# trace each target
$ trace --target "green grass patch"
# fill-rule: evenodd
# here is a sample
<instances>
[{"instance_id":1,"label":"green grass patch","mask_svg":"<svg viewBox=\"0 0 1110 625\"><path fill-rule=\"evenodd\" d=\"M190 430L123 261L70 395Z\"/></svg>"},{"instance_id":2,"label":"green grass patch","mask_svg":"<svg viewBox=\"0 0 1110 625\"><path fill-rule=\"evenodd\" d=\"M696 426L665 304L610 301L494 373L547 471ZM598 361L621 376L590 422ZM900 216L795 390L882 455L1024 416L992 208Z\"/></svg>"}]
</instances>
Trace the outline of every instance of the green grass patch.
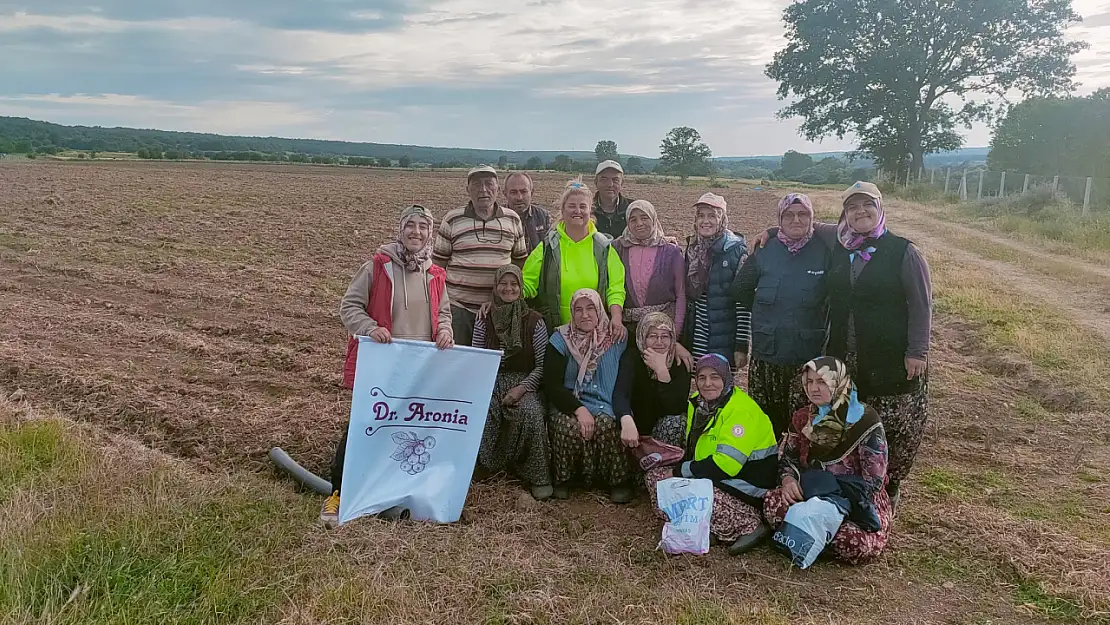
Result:
<instances>
[{"instance_id":1,"label":"green grass patch","mask_svg":"<svg viewBox=\"0 0 1110 625\"><path fill-rule=\"evenodd\" d=\"M945 468L933 468L922 472L919 480L926 489L935 494L944 496L969 494L971 489L967 479L963 476Z\"/></svg>"},{"instance_id":2,"label":"green grass patch","mask_svg":"<svg viewBox=\"0 0 1110 625\"><path fill-rule=\"evenodd\" d=\"M1032 580L1024 580L1014 591L1014 599L1017 605L1025 607L1053 620L1075 622L1084 614L1080 603L1061 597L1053 595L1045 591L1039 582Z\"/></svg>"},{"instance_id":3,"label":"green grass patch","mask_svg":"<svg viewBox=\"0 0 1110 625\"><path fill-rule=\"evenodd\" d=\"M1019 398L1015 404L1015 412L1024 419L1031 421L1044 421L1049 418L1050 414L1040 403L1033 398L1024 395Z\"/></svg>"},{"instance_id":4,"label":"green grass patch","mask_svg":"<svg viewBox=\"0 0 1110 625\"><path fill-rule=\"evenodd\" d=\"M7 502L19 487L32 487L46 478L59 477L58 473L75 470L85 463L81 452L65 438L60 424L52 422L30 422L14 428L0 426L0 503Z\"/></svg>"},{"instance_id":5,"label":"green grass patch","mask_svg":"<svg viewBox=\"0 0 1110 625\"><path fill-rule=\"evenodd\" d=\"M167 467L125 461L98 459L90 445L65 432L59 422L29 422L0 434L0 450L5 497L18 498L28 506L11 506L0 512L0 611L20 621L67 623L226 623L272 620L294 582L292 572L285 570L286 557L299 543L304 523L289 519L311 519L312 510L270 488L255 489L251 483L224 484L214 489L181 477ZM27 507L42 500L50 503L36 512Z\"/></svg>"},{"instance_id":6,"label":"green grass patch","mask_svg":"<svg viewBox=\"0 0 1110 625\"><path fill-rule=\"evenodd\" d=\"M980 272L946 259L943 255L934 255L931 261L935 292L935 306L937 311L956 315L979 325L977 333L984 341L988 350L1014 354L1021 360L1032 363L1038 371L1059 387L1080 390L1106 400L1110 399L1110 380L1103 374L1110 366L1110 355L1104 342L1054 309L1015 295L1003 285Z\"/></svg>"}]
</instances>

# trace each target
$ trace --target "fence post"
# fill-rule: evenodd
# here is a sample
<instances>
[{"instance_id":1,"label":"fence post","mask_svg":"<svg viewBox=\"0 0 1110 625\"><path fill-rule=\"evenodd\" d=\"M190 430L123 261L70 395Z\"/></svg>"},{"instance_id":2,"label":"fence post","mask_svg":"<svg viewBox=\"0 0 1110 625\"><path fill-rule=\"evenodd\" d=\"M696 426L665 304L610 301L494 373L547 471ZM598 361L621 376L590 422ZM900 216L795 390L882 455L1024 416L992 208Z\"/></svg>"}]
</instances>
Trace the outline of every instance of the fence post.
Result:
<instances>
[{"instance_id":1,"label":"fence post","mask_svg":"<svg viewBox=\"0 0 1110 625\"><path fill-rule=\"evenodd\" d=\"M946 169L944 189L944 193L948 192L950 176L951 174L951 166Z\"/></svg>"},{"instance_id":2,"label":"fence post","mask_svg":"<svg viewBox=\"0 0 1110 625\"><path fill-rule=\"evenodd\" d=\"M1083 204L1082 215L1085 217L1089 216L1090 197L1092 191L1093 177L1087 177Z\"/></svg>"},{"instance_id":3,"label":"fence post","mask_svg":"<svg viewBox=\"0 0 1110 625\"><path fill-rule=\"evenodd\" d=\"M936 168L932 168L931 170L930 168L930 185L931 185L935 184L935 180Z\"/></svg>"},{"instance_id":4,"label":"fence post","mask_svg":"<svg viewBox=\"0 0 1110 625\"><path fill-rule=\"evenodd\" d=\"M912 164L907 164L905 184L904 186L908 188L910 184L910 180L912 173Z\"/></svg>"},{"instance_id":5,"label":"fence post","mask_svg":"<svg viewBox=\"0 0 1110 625\"><path fill-rule=\"evenodd\" d=\"M967 172L965 168L962 176L959 191L960 201L967 201Z\"/></svg>"},{"instance_id":6,"label":"fence post","mask_svg":"<svg viewBox=\"0 0 1110 625\"><path fill-rule=\"evenodd\" d=\"M977 195L977 199L980 200L982 199L982 195L984 179L984 170L980 168L979 173L979 177Z\"/></svg>"},{"instance_id":7,"label":"fence post","mask_svg":"<svg viewBox=\"0 0 1110 625\"><path fill-rule=\"evenodd\" d=\"M1004 170L1001 174L999 193L998 197L1001 198L1005 196L1005 187L1006 173Z\"/></svg>"},{"instance_id":8,"label":"fence post","mask_svg":"<svg viewBox=\"0 0 1110 625\"><path fill-rule=\"evenodd\" d=\"M1052 188L1053 192L1057 191L1058 189L1059 175L1055 175L1053 179Z\"/></svg>"},{"instance_id":9,"label":"fence post","mask_svg":"<svg viewBox=\"0 0 1110 625\"><path fill-rule=\"evenodd\" d=\"M1024 177L1023 187L1022 194L1024 194L1028 192L1030 181L1030 174L1026 173Z\"/></svg>"}]
</instances>

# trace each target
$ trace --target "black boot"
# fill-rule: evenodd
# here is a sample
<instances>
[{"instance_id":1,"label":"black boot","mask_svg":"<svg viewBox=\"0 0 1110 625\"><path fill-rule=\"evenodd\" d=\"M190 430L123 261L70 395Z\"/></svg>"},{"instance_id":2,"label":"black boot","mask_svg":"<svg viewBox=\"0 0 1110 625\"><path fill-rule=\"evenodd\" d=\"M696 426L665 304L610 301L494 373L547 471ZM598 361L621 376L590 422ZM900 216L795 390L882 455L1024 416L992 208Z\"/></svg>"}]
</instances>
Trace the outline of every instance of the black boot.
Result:
<instances>
[{"instance_id":1,"label":"black boot","mask_svg":"<svg viewBox=\"0 0 1110 625\"><path fill-rule=\"evenodd\" d=\"M749 533L741 536L730 546L729 551L730 555L739 555L748 552L759 544L770 535L770 529L765 523L760 523L756 529Z\"/></svg>"}]
</instances>

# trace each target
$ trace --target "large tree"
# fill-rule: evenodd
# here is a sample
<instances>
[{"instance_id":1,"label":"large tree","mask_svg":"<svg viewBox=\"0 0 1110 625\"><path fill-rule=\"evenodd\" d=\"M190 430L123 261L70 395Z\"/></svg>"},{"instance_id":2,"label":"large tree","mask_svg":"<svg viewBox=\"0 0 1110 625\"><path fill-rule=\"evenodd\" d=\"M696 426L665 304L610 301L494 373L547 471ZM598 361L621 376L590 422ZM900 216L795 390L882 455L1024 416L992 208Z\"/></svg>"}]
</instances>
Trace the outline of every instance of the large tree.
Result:
<instances>
[{"instance_id":1,"label":"large tree","mask_svg":"<svg viewBox=\"0 0 1110 625\"><path fill-rule=\"evenodd\" d=\"M608 160L619 161L619 157L616 142L609 140L603 140L598 142L595 148L595 153L598 163Z\"/></svg>"},{"instance_id":2,"label":"large tree","mask_svg":"<svg viewBox=\"0 0 1110 625\"><path fill-rule=\"evenodd\" d=\"M924 154L960 148L964 140L954 127L989 118L996 103L1004 101L1008 92L1015 91L1027 96L1065 93L1074 88L1075 67L1069 57L1087 44L1066 40L1063 29L1080 20L1068 0L802 0L784 9L787 44L766 68L766 75L779 82L778 97L794 101L778 113L781 118L802 117L801 134L811 140L853 133L858 140L858 151L872 155L881 168L898 171L922 167Z\"/></svg>"},{"instance_id":3,"label":"large tree","mask_svg":"<svg viewBox=\"0 0 1110 625\"><path fill-rule=\"evenodd\" d=\"M1106 177L1110 176L1110 89L1102 89L1086 97L1048 98L1033 98L1012 106L995 130L988 159L989 168L994 169L1048 176L1054 175Z\"/></svg>"},{"instance_id":4,"label":"large tree","mask_svg":"<svg viewBox=\"0 0 1110 625\"><path fill-rule=\"evenodd\" d=\"M700 135L695 129L688 127L677 127L668 132L660 144L661 156L660 165L667 171L679 175L683 184L690 175L701 175L708 174L712 169L712 164L710 160L712 153L710 149L702 140Z\"/></svg>"}]
</instances>

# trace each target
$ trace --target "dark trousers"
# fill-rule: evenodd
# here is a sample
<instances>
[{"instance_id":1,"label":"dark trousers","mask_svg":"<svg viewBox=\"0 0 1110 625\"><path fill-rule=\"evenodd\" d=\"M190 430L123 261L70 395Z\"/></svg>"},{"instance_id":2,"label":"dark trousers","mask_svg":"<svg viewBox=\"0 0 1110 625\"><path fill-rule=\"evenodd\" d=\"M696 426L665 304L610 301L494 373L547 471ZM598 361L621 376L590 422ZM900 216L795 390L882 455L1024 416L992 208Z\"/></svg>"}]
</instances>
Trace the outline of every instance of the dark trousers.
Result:
<instances>
[{"instance_id":1,"label":"dark trousers","mask_svg":"<svg viewBox=\"0 0 1110 625\"><path fill-rule=\"evenodd\" d=\"M473 330L476 319L476 314L464 308L451 304L453 338L456 345L465 346L472 346Z\"/></svg>"},{"instance_id":2,"label":"dark trousers","mask_svg":"<svg viewBox=\"0 0 1110 625\"><path fill-rule=\"evenodd\" d=\"M340 491L345 457L345 452L348 438L349 422L343 429L342 436L336 448L334 456L331 465L331 489L334 493Z\"/></svg>"}]
</instances>

